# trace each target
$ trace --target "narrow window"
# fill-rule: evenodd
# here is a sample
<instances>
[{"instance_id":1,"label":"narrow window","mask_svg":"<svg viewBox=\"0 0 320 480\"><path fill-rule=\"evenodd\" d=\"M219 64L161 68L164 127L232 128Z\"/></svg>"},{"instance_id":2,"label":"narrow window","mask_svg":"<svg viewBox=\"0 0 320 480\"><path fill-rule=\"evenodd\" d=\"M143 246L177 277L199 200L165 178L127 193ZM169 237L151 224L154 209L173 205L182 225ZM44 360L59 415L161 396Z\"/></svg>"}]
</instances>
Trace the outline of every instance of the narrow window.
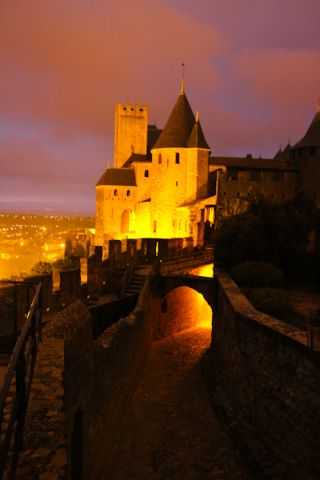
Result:
<instances>
[{"instance_id":1,"label":"narrow window","mask_svg":"<svg viewBox=\"0 0 320 480\"><path fill-rule=\"evenodd\" d=\"M175 156L175 160L176 164L180 164L180 153L178 152L176 152Z\"/></svg>"},{"instance_id":2,"label":"narrow window","mask_svg":"<svg viewBox=\"0 0 320 480\"><path fill-rule=\"evenodd\" d=\"M158 163L161 164L162 164L162 157L161 152L158 156Z\"/></svg>"},{"instance_id":3,"label":"narrow window","mask_svg":"<svg viewBox=\"0 0 320 480\"><path fill-rule=\"evenodd\" d=\"M176 186L180 185L179 184L178 180L177 182L176 180Z\"/></svg>"},{"instance_id":4,"label":"narrow window","mask_svg":"<svg viewBox=\"0 0 320 480\"><path fill-rule=\"evenodd\" d=\"M153 233L156 233L157 229L157 222L155 221L153 221Z\"/></svg>"},{"instance_id":5,"label":"narrow window","mask_svg":"<svg viewBox=\"0 0 320 480\"><path fill-rule=\"evenodd\" d=\"M116 188L113 193L114 193L114 196L117 196L118 194L118 192Z\"/></svg>"},{"instance_id":6,"label":"narrow window","mask_svg":"<svg viewBox=\"0 0 320 480\"><path fill-rule=\"evenodd\" d=\"M147 178L149 177L149 171L147 168L144 172L144 177Z\"/></svg>"},{"instance_id":7,"label":"narrow window","mask_svg":"<svg viewBox=\"0 0 320 480\"><path fill-rule=\"evenodd\" d=\"M130 196L131 193L130 190L127 190L126 194L128 198L129 195Z\"/></svg>"}]
</instances>

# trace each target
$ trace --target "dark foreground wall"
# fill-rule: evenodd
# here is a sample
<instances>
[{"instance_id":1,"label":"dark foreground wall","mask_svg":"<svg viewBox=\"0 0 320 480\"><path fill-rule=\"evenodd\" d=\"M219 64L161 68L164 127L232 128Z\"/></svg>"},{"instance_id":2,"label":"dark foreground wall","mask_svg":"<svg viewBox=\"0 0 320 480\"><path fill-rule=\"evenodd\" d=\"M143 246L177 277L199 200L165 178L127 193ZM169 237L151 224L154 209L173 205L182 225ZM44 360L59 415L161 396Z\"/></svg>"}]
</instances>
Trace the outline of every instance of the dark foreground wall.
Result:
<instances>
[{"instance_id":1,"label":"dark foreground wall","mask_svg":"<svg viewBox=\"0 0 320 480\"><path fill-rule=\"evenodd\" d=\"M147 361L153 341L193 325L190 318L190 324L174 322L170 329L165 328L164 321L166 314L163 310L162 290L156 279L146 281L133 312L107 328L98 338L94 340L93 317L85 306L79 302L68 308L69 326L66 331L65 346L65 403L66 407L69 479L100 480L111 478L114 464L121 461L119 455L121 443L126 436L127 420L132 410L131 402L141 377L141 373Z\"/></svg>"},{"instance_id":2,"label":"dark foreground wall","mask_svg":"<svg viewBox=\"0 0 320 480\"><path fill-rule=\"evenodd\" d=\"M258 478L320 479L320 458L319 454L320 438L319 430L320 420L320 352L311 351L308 346L305 332L289 326L269 316L256 311L243 295L231 279L225 274L219 273L217 283L218 295L213 330L213 343L205 365L205 371L209 382L213 403L220 406L239 443L260 470Z\"/></svg>"}]
</instances>

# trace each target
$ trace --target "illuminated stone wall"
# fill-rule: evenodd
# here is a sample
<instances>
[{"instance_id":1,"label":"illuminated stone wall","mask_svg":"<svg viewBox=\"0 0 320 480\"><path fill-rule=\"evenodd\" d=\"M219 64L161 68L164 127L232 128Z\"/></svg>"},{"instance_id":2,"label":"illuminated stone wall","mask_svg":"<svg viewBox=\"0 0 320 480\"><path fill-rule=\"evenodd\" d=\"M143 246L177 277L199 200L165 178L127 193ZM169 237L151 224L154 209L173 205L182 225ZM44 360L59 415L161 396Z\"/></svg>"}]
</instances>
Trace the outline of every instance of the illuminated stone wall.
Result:
<instances>
[{"instance_id":1,"label":"illuminated stone wall","mask_svg":"<svg viewBox=\"0 0 320 480\"><path fill-rule=\"evenodd\" d=\"M135 232L135 213L134 211L137 199L137 187L129 186L99 186L96 188L97 196L96 234L96 245L102 245L107 238L119 238L126 237L131 232Z\"/></svg>"},{"instance_id":2,"label":"illuminated stone wall","mask_svg":"<svg viewBox=\"0 0 320 480\"><path fill-rule=\"evenodd\" d=\"M146 154L147 146L148 113L147 106L127 104L117 104L115 110L115 126L114 149L114 166L121 168L132 153Z\"/></svg>"},{"instance_id":3,"label":"illuminated stone wall","mask_svg":"<svg viewBox=\"0 0 320 480\"><path fill-rule=\"evenodd\" d=\"M154 175L153 166L152 162L133 162L132 167L135 171L136 181L138 186L137 193L137 201L144 200L150 198L152 190L152 186Z\"/></svg>"}]
</instances>

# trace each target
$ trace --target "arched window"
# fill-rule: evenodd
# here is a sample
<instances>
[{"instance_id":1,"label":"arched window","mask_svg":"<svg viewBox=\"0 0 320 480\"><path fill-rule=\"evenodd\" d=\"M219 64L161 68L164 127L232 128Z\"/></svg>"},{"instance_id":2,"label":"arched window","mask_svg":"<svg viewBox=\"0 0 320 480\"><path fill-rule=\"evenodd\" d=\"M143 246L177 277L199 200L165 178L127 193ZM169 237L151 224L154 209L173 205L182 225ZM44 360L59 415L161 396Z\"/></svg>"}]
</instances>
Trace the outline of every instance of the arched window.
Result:
<instances>
[{"instance_id":1,"label":"arched window","mask_svg":"<svg viewBox=\"0 0 320 480\"><path fill-rule=\"evenodd\" d=\"M128 189L126 193L127 197L131 195L131 191L129 190Z\"/></svg>"},{"instance_id":2,"label":"arched window","mask_svg":"<svg viewBox=\"0 0 320 480\"><path fill-rule=\"evenodd\" d=\"M180 153L178 152L176 152L175 156L175 160L176 164L180 164Z\"/></svg>"},{"instance_id":3,"label":"arched window","mask_svg":"<svg viewBox=\"0 0 320 480\"><path fill-rule=\"evenodd\" d=\"M114 196L118 196L118 190L116 189L114 189L114 193L113 191Z\"/></svg>"},{"instance_id":4,"label":"arched window","mask_svg":"<svg viewBox=\"0 0 320 480\"><path fill-rule=\"evenodd\" d=\"M149 171L147 168L144 172L144 177L147 178L149 177Z\"/></svg>"}]
</instances>

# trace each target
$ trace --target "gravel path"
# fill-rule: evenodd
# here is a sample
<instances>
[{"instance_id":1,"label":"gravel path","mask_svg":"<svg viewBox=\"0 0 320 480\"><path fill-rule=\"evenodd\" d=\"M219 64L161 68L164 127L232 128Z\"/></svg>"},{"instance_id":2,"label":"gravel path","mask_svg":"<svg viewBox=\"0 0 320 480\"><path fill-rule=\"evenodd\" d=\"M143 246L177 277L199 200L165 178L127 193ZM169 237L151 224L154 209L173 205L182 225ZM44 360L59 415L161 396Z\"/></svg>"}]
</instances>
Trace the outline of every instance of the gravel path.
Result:
<instances>
[{"instance_id":1,"label":"gravel path","mask_svg":"<svg viewBox=\"0 0 320 480\"><path fill-rule=\"evenodd\" d=\"M141 383L133 401L132 415L128 420L128 434L122 445L120 461L114 471L113 480L145 479L156 480L180 479L187 480L206 479L219 480L228 479L241 480L251 478L240 461L211 407L202 377L199 361L210 344L210 329L196 328L155 343Z\"/></svg>"}]
</instances>

